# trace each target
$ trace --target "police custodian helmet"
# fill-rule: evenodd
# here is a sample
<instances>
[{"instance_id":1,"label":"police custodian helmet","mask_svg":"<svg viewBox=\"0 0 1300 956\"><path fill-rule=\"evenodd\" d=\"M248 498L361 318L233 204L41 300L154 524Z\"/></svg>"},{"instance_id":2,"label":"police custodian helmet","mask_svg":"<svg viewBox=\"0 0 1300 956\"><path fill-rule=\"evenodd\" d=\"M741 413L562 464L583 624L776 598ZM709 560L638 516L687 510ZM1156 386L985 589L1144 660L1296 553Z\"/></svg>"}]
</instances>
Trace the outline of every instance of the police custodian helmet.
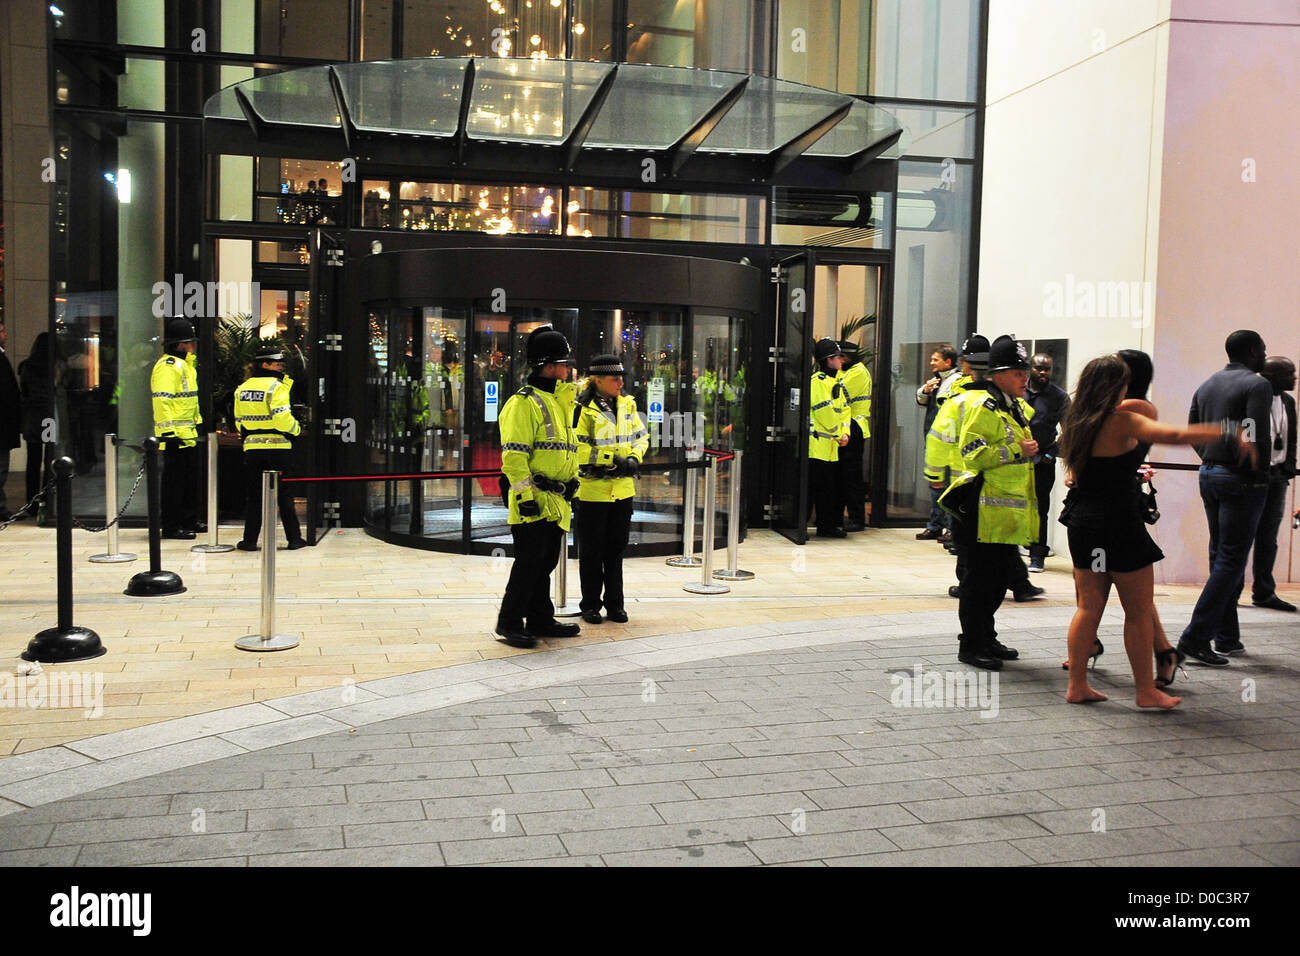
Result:
<instances>
[{"instance_id":1,"label":"police custodian helmet","mask_svg":"<svg viewBox=\"0 0 1300 956\"><path fill-rule=\"evenodd\" d=\"M838 342L830 338L822 338L815 343L814 350L814 358L820 363L831 357L843 354Z\"/></svg>"},{"instance_id":2,"label":"police custodian helmet","mask_svg":"<svg viewBox=\"0 0 1300 956\"><path fill-rule=\"evenodd\" d=\"M570 364L570 347L565 337L547 324L536 329L529 335L526 344L526 354L528 365L534 368L549 364Z\"/></svg>"},{"instance_id":3,"label":"police custodian helmet","mask_svg":"<svg viewBox=\"0 0 1300 956\"><path fill-rule=\"evenodd\" d=\"M994 372L1008 370L1028 370L1030 366L1025 346L1015 340L1013 335L1002 335L993 341L989 353L989 371Z\"/></svg>"},{"instance_id":4,"label":"police custodian helmet","mask_svg":"<svg viewBox=\"0 0 1300 956\"><path fill-rule=\"evenodd\" d=\"M984 370L988 369L990 346L989 341L984 335L974 334L967 339L963 344L960 356L975 369Z\"/></svg>"},{"instance_id":5,"label":"police custodian helmet","mask_svg":"<svg viewBox=\"0 0 1300 956\"><path fill-rule=\"evenodd\" d=\"M173 344L196 340L193 325L186 319L182 317L176 317L167 320L164 327L164 344Z\"/></svg>"}]
</instances>

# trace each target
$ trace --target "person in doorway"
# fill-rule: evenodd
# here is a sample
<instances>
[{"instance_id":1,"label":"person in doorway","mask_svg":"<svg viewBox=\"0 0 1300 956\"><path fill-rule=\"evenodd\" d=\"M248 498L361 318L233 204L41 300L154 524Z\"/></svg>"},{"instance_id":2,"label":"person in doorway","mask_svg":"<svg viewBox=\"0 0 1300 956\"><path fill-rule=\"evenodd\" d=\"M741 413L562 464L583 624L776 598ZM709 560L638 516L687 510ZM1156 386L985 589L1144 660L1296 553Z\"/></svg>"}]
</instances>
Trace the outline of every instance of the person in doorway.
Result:
<instances>
[{"instance_id":1,"label":"person in doorway","mask_svg":"<svg viewBox=\"0 0 1300 956\"><path fill-rule=\"evenodd\" d=\"M841 525L843 495L838 486L838 460L841 449L848 444L850 414L844 391L836 377L844 362L844 357L837 341L824 337L815 343L814 354L818 368L812 375L809 397L810 420L809 443L809 476L811 495L816 511L817 537L844 538L848 535Z\"/></svg>"},{"instance_id":2,"label":"person in doorway","mask_svg":"<svg viewBox=\"0 0 1300 956\"><path fill-rule=\"evenodd\" d=\"M571 523L571 501L578 491L578 445L572 424L576 390L569 381L570 351L566 337L549 326L540 326L530 334L526 344L526 359L532 371L525 385L507 400L498 417L502 451L503 491L507 499L514 550L514 560L494 631L509 646L534 648L537 638L570 638L580 633L580 625L557 622L549 592L549 576L559 562Z\"/></svg>"},{"instance_id":3,"label":"person in doorway","mask_svg":"<svg viewBox=\"0 0 1300 956\"><path fill-rule=\"evenodd\" d=\"M22 434L27 448L26 483L25 491L28 503L33 501L49 479L51 465L55 455L55 443L51 434L55 412L54 391L51 369L50 338L48 331L37 335L30 354L18 367L18 372L22 406ZM52 511L52 496L47 496L35 515L39 522Z\"/></svg>"},{"instance_id":4,"label":"person in doorway","mask_svg":"<svg viewBox=\"0 0 1300 956\"><path fill-rule=\"evenodd\" d=\"M1048 512L1052 491L1056 478L1059 426L1070 403L1069 394L1051 381L1054 370L1054 359L1046 353L1037 353L1032 358L1025 400L1034 411L1030 424L1031 431L1039 446L1039 452L1034 458L1035 485L1039 518L1039 539L1029 546L1029 572L1043 572L1049 551L1047 544Z\"/></svg>"},{"instance_id":5,"label":"person in doorway","mask_svg":"<svg viewBox=\"0 0 1300 956\"><path fill-rule=\"evenodd\" d=\"M1268 471L1268 490L1254 542L1252 602L1256 607L1294 613L1297 607L1276 595L1273 569L1278 547L1278 535L1284 511L1287 492L1296 472L1297 402L1288 392L1296 389L1297 373L1295 363L1283 356L1271 356L1266 359L1261 373L1273 389L1271 420L1272 445Z\"/></svg>"},{"instance_id":6,"label":"person in doorway","mask_svg":"<svg viewBox=\"0 0 1300 956\"><path fill-rule=\"evenodd\" d=\"M961 366L957 366L958 352L950 345L945 344L934 350L930 357L931 377L918 388L916 395L917 404L925 409L924 426L927 443L935 420L943 405L957 387L968 382L970 373L965 354L961 356ZM940 483L931 482L930 505L930 514L925 528L915 536L919 540L945 540L945 544L951 541L949 517L938 505L938 499L947 484L946 478ZM984 340L986 357L988 340Z\"/></svg>"},{"instance_id":7,"label":"person in doorway","mask_svg":"<svg viewBox=\"0 0 1300 956\"><path fill-rule=\"evenodd\" d=\"M575 523L582 594L580 604L583 620L596 625L602 622L601 608L610 622L627 623L624 597L622 559L628 543L635 489L634 479L649 447L648 432L637 411L634 397L621 395L626 371L617 354L596 355L588 369L589 377L576 402L574 427L579 449L579 484Z\"/></svg>"},{"instance_id":8,"label":"person in doorway","mask_svg":"<svg viewBox=\"0 0 1300 956\"><path fill-rule=\"evenodd\" d=\"M260 347L253 361L250 377L236 389L234 405L236 425L243 439L245 490L246 495L244 533L236 548L245 551L257 551L263 520L262 482L264 471L278 471L286 478L293 438L301 434L301 425L292 415L290 397L293 381L285 373L285 355L277 346L268 345ZM306 547L289 487L281 480L277 487L277 505L290 550Z\"/></svg>"},{"instance_id":9,"label":"person in doorway","mask_svg":"<svg viewBox=\"0 0 1300 956\"><path fill-rule=\"evenodd\" d=\"M8 476L12 449L20 446L21 395L18 380L6 350L8 335L4 321L0 318L0 521L9 521L13 516L7 506L4 489Z\"/></svg>"},{"instance_id":10,"label":"person in doorway","mask_svg":"<svg viewBox=\"0 0 1300 956\"><path fill-rule=\"evenodd\" d=\"M150 383L155 436L161 440L163 451L163 478L161 497L161 525L163 538L190 540L196 538L197 518L197 429L202 420L199 407L194 328L187 319L176 317L166 321L164 332L164 353L153 366Z\"/></svg>"},{"instance_id":11,"label":"person in doorway","mask_svg":"<svg viewBox=\"0 0 1300 956\"><path fill-rule=\"evenodd\" d=\"M866 528L866 487L863 478L863 461L866 439L870 437L870 418L872 395L872 379L869 369L860 361L858 344L850 341L840 341L839 346L844 356L844 363L839 373L839 381L844 391L850 417L848 442L839 450L838 461L839 472L838 485L843 495L843 508L848 514L843 527L846 532L859 532Z\"/></svg>"}]
</instances>

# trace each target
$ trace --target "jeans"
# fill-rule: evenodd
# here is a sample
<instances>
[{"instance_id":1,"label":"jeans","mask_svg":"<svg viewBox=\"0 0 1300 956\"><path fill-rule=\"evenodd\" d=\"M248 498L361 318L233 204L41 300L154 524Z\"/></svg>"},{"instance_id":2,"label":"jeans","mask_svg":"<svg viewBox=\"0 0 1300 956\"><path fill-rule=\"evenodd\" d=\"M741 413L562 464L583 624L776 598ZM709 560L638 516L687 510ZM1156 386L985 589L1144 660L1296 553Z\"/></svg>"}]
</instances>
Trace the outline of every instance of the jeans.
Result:
<instances>
[{"instance_id":1,"label":"jeans","mask_svg":"<svg viewBox=\"0 0 1300 956\"><path fill-rule=\"evenodd\" d=\"M938 504L938 499L946 489L946 484L942 487L937 488L930 486L930 502L931 506L929 519L925 527L929 532L941 532L947 530L951 527L951 518Z\"/></svg>"},{"instance_id":2,"label":"jeans","mask_svg":"<svg viewBox=\"0 0 1300 956\"><path fill-rule=\"evenodd\" d=\"M1280 476L1270 477L1265 501L1254 542L1252 600L1257 603L1275 596L1275 583L1273 569L1278 547L1278 532L1282 523L1290 479Z\"/></svg>"},{"instance_id":3,"label":"jeans","mask_svg":"<svg viewBox=\"0 0 1300 956\"><path fill-rule=\"evenodd\" d=\"M1029 544L1030 558L1041 561L1047 557L1049 550L1047 543L1048 522L1047 518L1050 505L1050 499L1056 476L1056 464L1054 460L1041 462L1034 465L1036 494L1040 523L1038 542Z\"/></svg>"},{"instance_id":4,"label":"jeans","mask_svg":"<svg viewBox=\"0 0 1300 956\"><path fill-rule=\"evenodd\" d=\"M1265 483L1252 483L1222 465L1202 465L1199 471L1199 486L1209 528L1210 573L1194 609L1191 621L1182 634L1179 644L1205 650L1215 638L1235 642L1240 640L1236 602L1244 586L1245 567L1265 503L1268 487Z\"/></svg>"}]
</instances>

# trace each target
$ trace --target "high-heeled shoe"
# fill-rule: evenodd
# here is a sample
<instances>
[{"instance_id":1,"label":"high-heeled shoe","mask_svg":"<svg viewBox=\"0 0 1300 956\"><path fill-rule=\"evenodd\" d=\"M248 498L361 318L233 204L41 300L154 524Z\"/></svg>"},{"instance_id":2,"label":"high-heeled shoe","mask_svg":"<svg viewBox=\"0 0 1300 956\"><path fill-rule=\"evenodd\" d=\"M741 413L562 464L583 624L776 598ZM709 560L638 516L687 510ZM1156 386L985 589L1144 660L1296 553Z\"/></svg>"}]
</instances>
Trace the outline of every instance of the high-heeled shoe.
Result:
<instances>
[{"instance_id":1,"label":"high-heeled shoe","mask_svg":"<svg viewBox=\"0 0 1300 956\"><path fill-rule=\"evenodd\" d=\"M1157 673L1154 681L1157 687L1164 688L1172 685L1176 674L1187 656L1175 647L1171 647L1163 651L1156 652L1155 657L1157 669ZM1166 667L1168 668L1168 677L1164 676L1159 672Z\"/></svg>"},{"instance_id":2,"label":"high-heeled shoe","mask_svg":"<svg viewBox=\"0 0 1300 956\"><path fill-rule=\"evenodd\" d=\"M1094 650L1089 656L1089 666L1095 667L1096 660L1104 653L1104 644L1098 639L1094 639ZM1062 663L1062 670L1069 670L1069 660Z\"/></svg>"}]
</instances>

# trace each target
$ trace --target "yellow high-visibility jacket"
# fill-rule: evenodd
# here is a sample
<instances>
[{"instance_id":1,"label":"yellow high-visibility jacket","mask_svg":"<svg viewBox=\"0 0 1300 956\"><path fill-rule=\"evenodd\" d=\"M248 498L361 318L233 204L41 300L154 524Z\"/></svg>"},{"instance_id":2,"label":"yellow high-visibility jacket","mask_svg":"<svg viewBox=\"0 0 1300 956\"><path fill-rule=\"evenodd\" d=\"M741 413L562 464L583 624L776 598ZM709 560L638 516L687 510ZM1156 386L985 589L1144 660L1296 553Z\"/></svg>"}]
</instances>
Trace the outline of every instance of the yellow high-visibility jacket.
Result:
<instances>
[{"instance_id":1,"label":"yellow high-visibility jacket","mask_svg":"<svg viewBox=\"0 0 1300 956\"><path fill-rule=\"evenodd\" d=\"M155 363L151 375L151 392L155 437L180 439L178 447L192 447L196 445L197 427L202 421L199 405L195 354L189 353L183 359L166 353Z\"/></svg>"},{"instance_id":2,"label":"yellow high-visibility jacket","mask_svg":"<svg viewBox=\"0 0 1300 956\"><path fill-rule=\"evenodd\" d=\"M579 466L610 466L615 455L642 462L649 446L648 432L637 411L635 400L632 396L619 395L613 420L601 409L594 397L579 403L575 431L579 449ZM635 492L634 478L630 477L605 478L587 477L580 474L579 501L610 502L631 498Z\"/></svg>"},{"instance_id":3,"label":"yellow high-visibility jacket","mask_svg":"<svg viewBox=\"0 0 1300 956\"><path fill-rule=\"evenodd\" d=\"M561 493L544 491L534 485L533 476L538 475L560 482L567 482L576 477L578 466L578 445L572 424L576 389L573 384L557 380L554 394L529 383L513 394L502 408L498 421L502 448L502 471L509 482L509 524L553 521L566 531L570 528L572 509ZM534 500L540 507L539 516L526 516L519 513L520 502Z\"/></svg>"},{"instance_id":4,"label":"yellow high-visibility jacket","mask_svg":"<svg viewBox=\"0 0 1300 956\"><path fill-rule=\"evenodd\" d=\"M812 375L809 399L810 405L809 458L833 462L838 460L839 438L849 434L850 415L844 389L835 378L819 370Z\"/></svg>"},{"instance_id":5,"label":"yellow high-visibility jacket","mask_svg":"<svg viewBox=\"0 0 1300 956\"><path fill-rule=\"evenodd\" d=\"M1027 423L1022 425L1004 403L1008 396L985 393L984 400L968 399L959 438L962 471L953 480L944 498L982 476L983 482L978 498L977 540L981 542L1026 545L1038 539L1039 523L1032 458L1023 454L1020 442L1033 437L1021 404L1021 418ZM978 397L978 391L972 390L966 393Z\"/></svg>"},{"instance_id":6,"label":"yellow high-visibility jacket","mask_svg":"<svg viewBox=\"0 0 1300 956\"><path fill-rule=\"evenodd\" d=\"M291 438L301 434L301 424L294 418L290 406L290 396L293 380L287 376L262 375L249 378L236 389L234 406L236 425L242 436L244 450L292 450Z\"/></svg>"},{"instance_id":7,"label":"yellow high-visibility jacket","mask_svg":"<svg viewBox=\"0 0 1300 956\"><path fill-rule=\"evenodd\" d=\"M847 393L847 400L851 421L856 422L864 438L870 437L870 418L873 384L871 374L864 363L856 362L853 366L840 372L838 378Z\"/></svg>"}]
</instances>

